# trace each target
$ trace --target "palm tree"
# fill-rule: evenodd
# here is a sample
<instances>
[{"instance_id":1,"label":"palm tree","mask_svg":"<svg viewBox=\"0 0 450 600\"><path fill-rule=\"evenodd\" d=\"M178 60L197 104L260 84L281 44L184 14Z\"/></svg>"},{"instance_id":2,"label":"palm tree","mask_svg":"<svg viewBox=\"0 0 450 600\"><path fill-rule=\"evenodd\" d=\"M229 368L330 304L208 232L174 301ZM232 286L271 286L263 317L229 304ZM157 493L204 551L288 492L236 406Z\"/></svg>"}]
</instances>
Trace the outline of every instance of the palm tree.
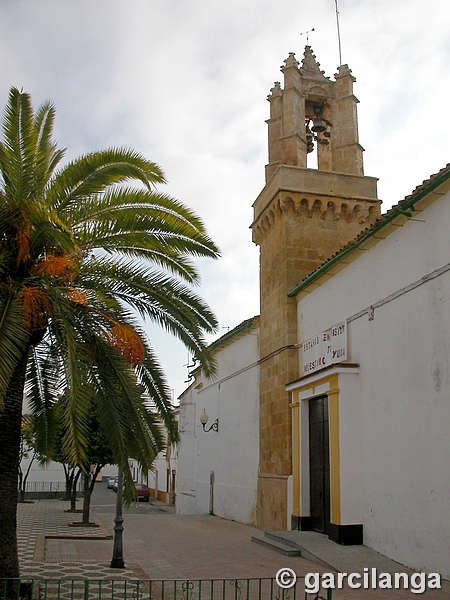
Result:
<instances>
[{"instance_id":1,"label":"palm tree","mask_svg":"<svg viewBox=\"0 0 450 600\"><path fill-rule=\"evenodd\" d=\"M168 386L143 327L146 319L160 325L183 341L207 372L215 370L203 334L217 330L216 318L202 299L191 290L199 278L191 257L218 257L218 250L198 217L178 201L155 190L155 186L166 181L160 168L134 151L116 148L90 153L59 167L65 151L57 148L52 136L55 109L49 101L34 112L29 94L11 88L3 122L4 141L0 143L0 561L2 577L19 577L16 531L17 478L23 394L39 424L37 436L40 449L51 443L53 406L60 399L60 424L64 430L64 452L75 465L86 461L91 402L95 403L96 413L118 465L123 466L125 477L132 478L127 468L127 457L137 458L144 470L149 467L156 452L164 445L162 423L173 441L178 439Z\"/></svg>"}]
</instances>

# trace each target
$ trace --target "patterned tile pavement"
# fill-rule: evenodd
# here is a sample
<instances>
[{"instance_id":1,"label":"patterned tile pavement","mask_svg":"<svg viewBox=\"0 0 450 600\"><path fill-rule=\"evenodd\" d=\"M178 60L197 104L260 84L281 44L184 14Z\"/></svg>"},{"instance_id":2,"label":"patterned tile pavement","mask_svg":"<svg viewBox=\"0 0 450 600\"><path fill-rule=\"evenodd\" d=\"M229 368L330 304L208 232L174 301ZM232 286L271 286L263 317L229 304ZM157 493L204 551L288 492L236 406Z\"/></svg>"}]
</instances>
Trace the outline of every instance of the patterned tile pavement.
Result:
<instances>
[{"instance_id":1,"label":"patterned tile pavement","mask_svg":"<svg viewBox=\"0 0 450 600\"><path fill-rule=\"evenodd\" d=\"M112 536L104 531L99 526L91 527L73 526L73 522L81 522L80 514L64 511L68 503L58 500L36 500L32 502L18 504L18 542L20 567L22 578L54 579L69 578L98 579L118 579L118 571L109 567L112 554ZM120 573L120 579L136 579L136 573L131 569L122 569ZM97 540L93 546L88 543L93 540Z\"/></svg>"}]
</instances>

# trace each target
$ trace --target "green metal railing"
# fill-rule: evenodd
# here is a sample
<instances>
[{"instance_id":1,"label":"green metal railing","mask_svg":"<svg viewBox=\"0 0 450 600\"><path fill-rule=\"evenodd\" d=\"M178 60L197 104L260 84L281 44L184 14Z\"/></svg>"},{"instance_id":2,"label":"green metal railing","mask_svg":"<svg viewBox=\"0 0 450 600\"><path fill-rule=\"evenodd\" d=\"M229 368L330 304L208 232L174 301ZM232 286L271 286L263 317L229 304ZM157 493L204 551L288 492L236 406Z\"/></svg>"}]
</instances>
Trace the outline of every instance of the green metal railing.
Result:
<instances>
[{"instance_id":1,"label":"green metal railing","mask_svg":"<svg viewBox=\"0 0 450 600\"><path fill-rule=\"evenodd\" d=\"M291 588L280 588L274 578L219 579L153 580L119 580L47 579L24 579L18 580L0 579L0 600L294 600L304 598L308 600L332 600L332 589L326 590L326 595L305 593L304 577L299 577Z\"/></svg>"}]
</instances>

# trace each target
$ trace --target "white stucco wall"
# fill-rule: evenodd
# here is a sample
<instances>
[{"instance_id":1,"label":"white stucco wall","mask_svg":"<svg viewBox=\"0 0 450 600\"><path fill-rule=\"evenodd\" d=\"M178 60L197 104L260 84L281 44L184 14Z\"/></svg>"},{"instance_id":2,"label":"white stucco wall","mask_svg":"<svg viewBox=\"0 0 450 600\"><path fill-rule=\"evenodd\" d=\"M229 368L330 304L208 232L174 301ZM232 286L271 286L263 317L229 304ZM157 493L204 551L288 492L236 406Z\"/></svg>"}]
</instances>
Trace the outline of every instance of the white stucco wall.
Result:
<instances>
[{"instance_id":1,"label":"white stucco wall","mask_svg":"<svg viewBox=\"0 0 450 600\"><path fill-rule=\"evenodd\" d=\"M65 483L65 476L63 466L59 463L51 461L44 465L40 465L35 459L32 463L28 476L27 481L28 488L33 491L38 490L45 490L50 489L47 484L53 484L53 489L58 488L57 483L62 484L58 487L63 490ZM32 455L32 451L28 457L22 460L21 467L25 475L31 461Z\"/></svg>"},{"instance_id":2,"label":"white stucco wall","mask_svg":"<svg viewBox=\"0 0 450 600\"><path fill-rule=\"evenodd\" d=\"M341 373L339 377L339 419L340 441L340 459L341 471L340 475L341 517L342 524L361 524L363 520L363 490L360 484L362 475L364 473L363 456L361 452L356 452L354 448L360 448L365 444L362 436L361 397L359 375L352 373Z\"/></svg>"},{"instance_id":3,"label":"white stucco wall","mask_svg":"<svg viewBox=\"0 0 450 600\"><path fill-rule=\"evenodd\" d=\"M245 523L255 524L257 478L259 458L259 370L257 364L259 356L259 329L253 329L226 346L217 349L215 353L218 369L215 380L205 380L201 374L180 399L180 437L177 482L177 513L182 514L204 514L210 511L210 473L214 472L214 494L213 511L216 515ZM204 432L199 420L203 408L209 416L207 430L218 417L220 430Z\"/></svg>"},{"instance_id":4,"label":"white stucco wall","mask_svg":"<svg viewBox=\"0 0 450 600\"><path fill-rule=\"evenodd\" d=\"M450 336L450 271L445 269L450 262L450 193L446 195L408 222L299 302L299 340L307 339L336 323L348 320L348 360L359 364L359 374L340 377L339 410L341 476L341 523L363 523L365 543L392 558L415 569L429 569L449 578L450 502L450 446L449 442L450 400L449 340ZM357 314L376 304L372 321L367 313ZM443 270L428 280L429 275L439 269Z\"/></svg>"}]
</instances>

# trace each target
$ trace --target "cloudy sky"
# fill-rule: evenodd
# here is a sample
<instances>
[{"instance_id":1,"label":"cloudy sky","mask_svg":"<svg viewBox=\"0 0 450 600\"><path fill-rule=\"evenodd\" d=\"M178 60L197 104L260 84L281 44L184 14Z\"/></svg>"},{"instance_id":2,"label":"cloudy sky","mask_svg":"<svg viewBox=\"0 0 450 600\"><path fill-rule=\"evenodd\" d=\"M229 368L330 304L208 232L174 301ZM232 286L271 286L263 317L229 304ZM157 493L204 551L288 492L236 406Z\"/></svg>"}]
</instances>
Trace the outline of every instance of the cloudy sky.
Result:
<instances>
[{"instance_id":1,"label":"cloudy sky","mask_svg":"<svg viewBox=\"0 0 450 600\"><path fill-rule=\"evenodd\" d=\"M11 85L29 91L36 107L48 98L54 101L57 109L56 136L60 145L67 148L67 158L112 145L132 146L162 166L168 180L165 191L192 207L200 215L223 252L220 261L201 262L202 285L199 291L218 315L222 333L259 312L258 285L258 251L251 241L252 204L264 185L264 168L267 158L267 96L275 81L283 81L279 68L291 51L301 60L307 36L300 33L315 28L308 40L327 77L335 75L339 60L334 0L75 0L0 0L0 104L2 112ZM359 100L360 141L365 148L365 173L379 178L379 194L385 211L449 161L450 35L450 3L440 0L339 0L342 61L350 66L357 80L354 90ZM150 333L176 396L185 388L187 354L183 348L152 328Z\"/></svg>"}]
</instances>

